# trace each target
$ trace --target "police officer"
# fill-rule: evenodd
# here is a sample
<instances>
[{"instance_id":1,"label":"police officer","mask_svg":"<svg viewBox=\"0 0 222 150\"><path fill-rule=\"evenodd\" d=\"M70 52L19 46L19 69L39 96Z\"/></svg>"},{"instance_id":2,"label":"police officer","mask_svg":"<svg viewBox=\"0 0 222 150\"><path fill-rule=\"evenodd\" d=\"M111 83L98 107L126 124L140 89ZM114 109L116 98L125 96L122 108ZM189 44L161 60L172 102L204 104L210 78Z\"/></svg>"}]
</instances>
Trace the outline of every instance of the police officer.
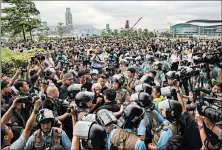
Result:
<instances>
[{"instance_id":1,"label":"police officer","mask_svg":"<svg viewBox=\"0 0 222 150\"><path fill-rule=\"evenodd\" d=\"M80 120L84 120L83 121L85 120L90 121L95 121L95 114L90 114L89 111L90 113L90 109L93 105L92 102L94 98L95 94L96 93L86 91L82 91L78 93L77 94L75 97L75 103L77 107L76 110L77 108L77 112L78 120L82 121Z\"/></svg>"},{"instance_id":2,"label":"police officer","mask_svg":"<svg viewBox=\"0 0 222 150\"><path fill-rule=\"evenodd\" d=\"M181 115L182 111L182 107L178 101L174 100L165 100L160 102L159 103L159 109L161 110L162 116L168 120L168 121L163 122L163 124L156 129L153 134L154 136L152 140L152 143L149 143L148 146L149 149L160 149L165 147L168 140L172 135L176 135L179 134L178 125L178 121Z\"/></svg>"},{"instance_id":3,"label":"police officer","mask_svg":"<svg viewBox=\"0 0 222 150\"><path fill-rule=\"evenodd\" d=\"M153 76L149 74L146 74L142 76L140 80L141 83L146 83L150 85L151 86L155 86L154 79L154 77Z\"/></svg>"},{"instance_id":4,"label":"police officer","mask_svg":"<svg viewBox=\"0 0 222 150\"><path fill-rule=\"evenodd\" d=\"M142 137L145 142L147 142L151 139L152 135L152 133L164 120L164 119L155 109L155 103L154 105L152 97L148 94L144 92L140 92L132 95L130 101L136 102L137 104L145 109L145 113L144 118L141 122L140 124L140 128L145 128L146 130L146 134L141 136L144 136Z\"/></svg>"},{"instance_id":5,"label":"police officer","mask_svg":"<svg viewBox=\"0 0 222 150\"><path fill-rule=\"evenodd\" d=\"M128 91L124 89L123 89L122 85L123 86L125 79L123 75L121 74L116 74L118 75L114 75L111 80L112 80L112 84L113 88L116 92L117 93L116 100L117 103L120 104L124 103L124 102L129 100L130 98Z\"/></svg>"},{"instance_id":6,"label":"police officer","mask_svg":"<svg viewBox=\"0 0 222 150\"><path fill-rule=\"evenodd\" d=\"M133 133L133 129L138 127L139 124L143 117L144 113L144 112L143 108L139 107L140 106L133 104L131 104L126 107L122 116L118 121L118 126L122 127L125 129L117 128L112 124L104 126L108 134L108 149L116 148L119 149L127 149L146 150L146 146L144 142L137 136Z\"/></svg>"},{"instance_id":7,"label":"police officer","mask_svg":"<svg viewBox=\"0 0 222 150\"><path fill-rule=\"evenodd\" d=\"M87 150L92 149L101 150L105 149L106 143L106 139L107 137L105 129L100 125L95 122L85 121L78 121L75 125L74 129L73 138L72 148L70 149L78 149L79 147L79 143L81 140L81 146L85 149Z\"/></svg>"},{"instance_id":8,"label":"police officer","mask_svg":"<svg viewBox=\"0 0 222 150\"><path fill-rule=\"evenodd\" d=\"M27 150L34 149L42 149L49 148L55 145L61 145L66 149L70 149L71 147L71 142L66 134L63 130L59 128L53 127L55 120L54 116L51 110L47 109L43 109L39 111L39 112L36 119L39 129L33 133L33 135L28 139L25 150L26 148Z\"/></svg>"},{"instance_id":9,"label":"police officer","mask_svg":"<svg viewBox=\"0 0 222 150\"><path fill-rule=\"evenodd\" d=\"M149 94L150 96L152 93L152 88L149 84L145 83L142 83L136 86L135 87L135 93L144 92Z\"/></svg>"}]
</instances>

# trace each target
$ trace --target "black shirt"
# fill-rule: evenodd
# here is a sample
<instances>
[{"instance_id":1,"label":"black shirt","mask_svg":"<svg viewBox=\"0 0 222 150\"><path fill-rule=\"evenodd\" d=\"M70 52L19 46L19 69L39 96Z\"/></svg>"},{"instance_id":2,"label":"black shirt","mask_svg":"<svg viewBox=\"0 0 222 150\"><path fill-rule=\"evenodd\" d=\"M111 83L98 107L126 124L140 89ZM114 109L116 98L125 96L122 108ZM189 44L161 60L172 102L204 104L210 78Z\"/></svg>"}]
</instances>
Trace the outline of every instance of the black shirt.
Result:
<instances>
[{"instance_id":1,"label":"black shirt","mask_svg":"<svg viewBox=\"0 0 222 150\"><path fill-rule=\"evenodd\" d=\"M97 111L102 109L106 109L113 112L117 112L121 109L120 108L116 103L117 102L105 102L102 106L97 109Z\"/></svg>"},{"instance_id":2,"label":"black shirt","mask_svg":"<svg viewBox=\"0 0 222 150\"><path fill-rule=\"evenodd\" d=\"M65 83L63 83L59 89L59 98L62 99L66 99L68 96L68 92L67 88L68 90L68 85Z\"/></svg>"},{"instance_id":3,"label":"black shirt","mask_svg":"<svg viewBox=\"0 0 222 150\"><path fill-rule=\"evenodd\" d=\"M88 82L86 82L82 85L82 89L86 89L87 91L91 91L92 83Z\"/></svg>"},{"instance_id":4,"label":"black shirt","mask_svg":"<svg viewBox=\"0 0 222 150\"><path fill-rule=\"evenodd\" d=\"M107 88L109 87L105 86L103 88L102 86L101 93L103 93L104 95L105 90L109 89Z\"/></svg>"},{"instance_id":5,"label":"black shirt","mask_svg":"<svg viewBox=\"0 0 222 150\"><path fill-rule=\"evenodd\" d=\"M93 100L92 103L92 104L96 104L97 100L97 98L102 98L102 101L96 105L96 107L90 112L94 112L94 111L105 103L104 100L104 98L102 94L98 96L96 95L95 95Z\"/></svg>"},{"instance_id":6,"label":"black shirt","mask_svg":"<svg viewBox=\"0 0 222 150\"><path fill-rule=\"evenodd\" d=\"M200 149L202 146L202 144L199 131L198 126L196 122L194 117L193 117L189 114L187 113L189 112L184 112L180 117L180 125L182 126L181 130L183 130L183 136L185 140L186 145L190 147L188 148L196 149Z\"/></svg>"}]
</instances>

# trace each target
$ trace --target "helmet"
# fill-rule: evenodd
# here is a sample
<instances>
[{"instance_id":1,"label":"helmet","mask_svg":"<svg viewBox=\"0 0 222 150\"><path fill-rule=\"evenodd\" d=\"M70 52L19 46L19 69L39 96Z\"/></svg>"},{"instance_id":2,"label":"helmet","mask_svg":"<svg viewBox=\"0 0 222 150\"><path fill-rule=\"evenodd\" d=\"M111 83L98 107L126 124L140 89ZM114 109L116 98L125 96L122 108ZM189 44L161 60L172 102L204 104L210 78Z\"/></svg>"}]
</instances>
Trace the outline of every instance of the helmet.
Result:
<instances>
[{"instance_id":1,"label":"helmet","mask_svg":"<svg viewBox=\"0 0 222 150\"><path fill-rule=\"evenodd\" d=\"M166 74L167 79L176 79L176 71L168 71Z\"/></svg>"},{"instance_id":2,"label":"helmet","mask_svg":"<svg viewBox=\"0 0 222 150\"><path fill-rule=\"evenodd\" d=\"M43 75L47 78L50 78L51 76L55 71L53 68L46 68L43 73L45 74Z\"/></svg>"},{"instance_id":3,"label":"helmet","mask_svg":"<svg viewBox=\"0 0 222 150\"><path fill-rule=\"evenodd\" d=\"M141 83L143 84L140 84L136 86L135 87L135 91L136 93L140 92L144 92L150 94L151 96L152 92L152 88L149 84L145 83Z\"/></svg>"},{"instance_id":4,"label":"helmet","mask_svg":"<svg viewBox=\"0 0 222 150\"><path fill-rule=\"evenodd\" d=\"M145 111L144 109L139 106L135 104L131 104L127 106L126 107L124 111L124 112L120 118L117 123L119 127L123 127L127 124L133 125L133 127L137 127L138 126L140 122L143 118Z\"/></svg>"},{"instance_id":5,"label":"helmet","mask_svg":"<svg viewBox=\"0 0 222 150\"><path fill-rule=\"evenodd\" d=\"M88 108L87 103L88 103L94 99L94 93L93 92L85 91L81 91L83 92L79 92L75 97L75 101L76 105L80 108Z\"/></svg>"},{"instance_id":6,"label":"helmet","mask_svg":"<svg viewBox=\"0 0 222 150\"><path fill-rule=\"evenodd\" d=\"M36 120L37 124L40 125L41 123L49 120L50 121L53 123L54 121L54 116L52 110L44 108L45 109L41 109L37 115Z\"/></svg>"},{"instance_id":7,"label":"helmet","mask_svg":"<svg viewBox=\"0 0 222 150\"><path fill-rule=\"evenodd\" d=\"M103 126L106 126L110 124L115 123L117 122L117 118L114 116L112 112L105 109L103 109L99 110L96 114L96 119L97 123Z\"/></svg>"},{"instance_id":8,"label":"helmet","mask_svg":"<svg viewBox=\"0 0 222 150\"><path fill-rule=\"evenodd\" d=\"M69 86L67 90L68 90L68 92L69 98L74 99L77 93L81 91L82 85L83 84L73 84Z\"/></svg>"},{"instance_id":9,"label":"helmet","mask_svg":"<svg viewBox=\"0 0 222 150\"><path fill-rule=\"evenodd\" d=\"M94 123L96 122L82 121L78 121L75 126L73 135L77 136L81 139L82 145L85 149L103 149L105 146L107 135L105 130L101 125Z\"/></svg>"},{"instance_id":10,"label":"helmet","mask_svg":"<svg viewBox=\"0 0 222 150\"><path fill-rule=\"evenodd\" d=\"M121 74L116 74L118 75L114 75L112 78L112 82L117 82L121 85L120 86L124 84L125 80L124 76Z\"/></svg>"},{"instance_id":11,"label":"helmet","mask_svg":"<svg viewBox=\"0 0 222 150\"><path fill-rule=\"evenodd\" d=\"M140 82L150 84L148 85L154 86L155 85L154 82L154 77L148 74L146 74L143 76L142 77L140 80Z\"/></svg>"},{"instance_id":12,"label":"helmet","mask_svg":"<svg viewBox=\"0 0 222 150\"><path fill-rule=\"evenodd\" d=\"M161 109L165 108L166 110L166 115L168 120L171 121L175 119L176 119L181 116L182 111L182 107L180 103L178 101L174 100L165 100L158 103L158 108Z\"/></svg>"},{"instance_id":13,"label":"helmet","mask_svg":"<svg viewBox=\"0 0 222 150\"><path fill-rule=\"evenodd\" d=\"M153 106L152 103L153 105L152 100L153 102L152 96L151 96L148 94L144 92L138 92L140 93L135 93L131 95L131 99L129 100L134 101L141 107L145 107L144 108Z\"/></svg>"}]
</instances>

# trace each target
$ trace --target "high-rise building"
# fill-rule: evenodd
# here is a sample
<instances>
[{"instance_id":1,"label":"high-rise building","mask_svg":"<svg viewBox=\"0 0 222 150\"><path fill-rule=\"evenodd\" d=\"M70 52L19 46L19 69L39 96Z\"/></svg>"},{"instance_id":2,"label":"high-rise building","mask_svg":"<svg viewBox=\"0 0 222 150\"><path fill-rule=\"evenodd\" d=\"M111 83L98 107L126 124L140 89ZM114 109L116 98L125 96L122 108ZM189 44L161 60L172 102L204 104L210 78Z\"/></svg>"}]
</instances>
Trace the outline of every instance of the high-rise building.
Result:
<instances>
[{"instance_id":1,"label":"high-rise building","mask_svg":"<svg viewBox=\"0 0 222 150\"><path fill-rule=\"evenodd\" d=\"M66 8L65 18L66 20L66 27L70 30L72 31L73 29L72 17L71 8Z\"/></svg>"},{"instance_id":2,"label":"high-rise building","mask_svg":"<svg viewBox=\"0 0 222 150\"><path fill-rule=\"evenodd\" d=\"M128 29L129 27L129 20L126 20L125 28Z\"/></svg>"},{"instance_id":3,"label":"high-rise building","mask_svg":"<svg viewBox=\"0 0 222 150\"><path fill-rule=\"evenodd\" d=\"M110 30L110 28L109 24L106 24L106 31Z\"/></svg>"},{"instance_id":4,"label":"high-rise building","mask_svg":"<svg viewBox=\"0 0 222 150\"><path fill-rule=\"evenodd\" d=\"M45 21L42 22L43 27L47 27L47 22Z\"/></svg>"}]
</instances>

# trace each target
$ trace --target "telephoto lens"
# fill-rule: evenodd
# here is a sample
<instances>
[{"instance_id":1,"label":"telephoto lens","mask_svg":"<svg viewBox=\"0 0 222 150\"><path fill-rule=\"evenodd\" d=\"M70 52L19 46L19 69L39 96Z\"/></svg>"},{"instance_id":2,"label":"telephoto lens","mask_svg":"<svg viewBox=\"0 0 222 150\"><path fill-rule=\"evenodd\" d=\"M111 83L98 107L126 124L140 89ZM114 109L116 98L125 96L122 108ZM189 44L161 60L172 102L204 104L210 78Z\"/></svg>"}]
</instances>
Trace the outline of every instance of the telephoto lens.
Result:
<instances>
[{"instance_id":1,"label":"telephoto lens","mask_svg":"<svg viewBox=\"0 0 222 150\"><path fill-rule=\"evenodd\" d=\"M208 117L212 122L216 123L221 121L222 119L222 112L221 114L222 109L217 109L210 107L206 107L205 105L205 108L203 110L204 116Z\"/></svg>"}]
</instances>

